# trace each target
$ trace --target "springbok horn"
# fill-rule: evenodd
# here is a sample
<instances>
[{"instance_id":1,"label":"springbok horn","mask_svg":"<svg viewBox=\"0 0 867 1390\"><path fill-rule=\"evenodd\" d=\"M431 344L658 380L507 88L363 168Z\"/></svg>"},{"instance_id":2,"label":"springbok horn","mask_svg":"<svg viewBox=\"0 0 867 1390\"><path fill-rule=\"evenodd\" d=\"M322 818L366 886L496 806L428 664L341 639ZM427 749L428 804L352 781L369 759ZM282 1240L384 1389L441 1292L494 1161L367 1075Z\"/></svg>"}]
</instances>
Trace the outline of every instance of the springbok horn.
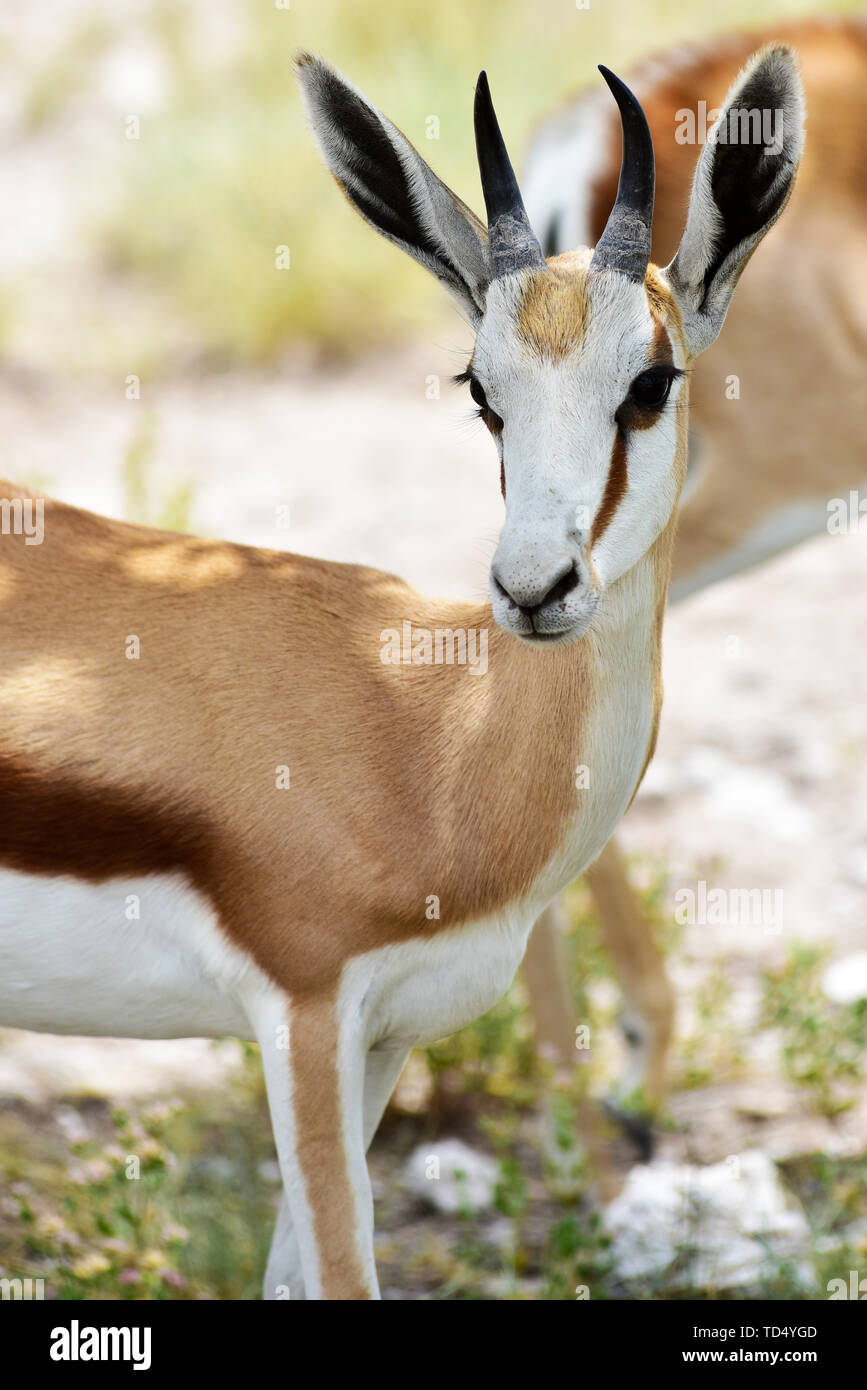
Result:
<instances>
[{"instance_id":1,"label":"springbok horn","mask_svg":"<svg viewBox=\"0 0 867 1390\"><path fill-rule=\"evenodd\" d=\"M539 243L532 230L493 107L487 77L484 71L479 74L475 95L474 116L477 155L488 219L489 247L492 278L513 274L526 268L545 269L546 263Z\"/></svg>"},{"instance_id":2,"label":"springbok horn","mask_svg":"<svg viewBox=\"0 0 867 1390\"><path fill-rule=\"evenodd\" d=\"M655 175L653 143L646 118L638 99L614 73L600 64L599 69L616 101L620 112L622 131L622 160L616 199L591 261L590 270L611 269L636 282L643 282L651 252Z\"/></svg>"}]
</instances>

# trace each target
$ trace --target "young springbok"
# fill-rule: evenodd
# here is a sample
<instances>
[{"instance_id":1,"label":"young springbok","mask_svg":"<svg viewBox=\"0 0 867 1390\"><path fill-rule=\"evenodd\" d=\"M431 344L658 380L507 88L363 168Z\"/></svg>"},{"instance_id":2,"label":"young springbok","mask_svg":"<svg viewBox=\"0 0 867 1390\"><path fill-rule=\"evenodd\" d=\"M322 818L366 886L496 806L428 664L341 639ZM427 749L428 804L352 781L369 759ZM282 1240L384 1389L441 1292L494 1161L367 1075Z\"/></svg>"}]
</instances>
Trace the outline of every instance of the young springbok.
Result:
<instances>
[{"instance_id":1,"label":"young springbok","mask_svg":"<svg viewBox=\"0 0 867 1390\"><path fill-rule=\"evenodd\" d=\"M680 233L683 187L695 150L688 137L720 105L739 68L759 44L774 39L796 47L810 116L810 133L794 194L784 220L758 251L750 270L750 293L735 300L722 342L711 348L690 380L689 476L680 502L670 595L673 603L827 529L829 497L847 498L867 483L864 449L865 356L867 352L867 244L863 171L867 157L867 21L825 18L778 24L769 34L735 34L672 50L641 64L628 78L644 108L654 141L657 170L653 255L658 262L673 253ZM531 143L522 180L526 206L551 255L577 242L592 244L604 224L606 202L617 182L616 131L593 86L545 121ZM630 889L616 844L612 840L587 874L604 944L626 998L630 1065L619 1091L655 1109L664 1095L666 1054L673 1023L673 995L648 925ZM537 1030L562 1063L574 1061L575 1016L558 975L556 912L551 909L530 936L526 973Z\"/></svg>"},{"instance_id":2,"label":"young springbok","mask_svg":"<svg viewBox=\"0 0 867 1390\"><path fill-rule=\"evenodd\" d=\"M0 710L0 1022L26 1029L155 1037L234 1034L259 1040L285 1192L266 1274L267 1297L376 1298L371 1195L365 1153L409 1048L467 1024L503 994L520 962L531 925L548 900L598 855L632 798L652 753L661 703L660 646L677 502L686 467L688 365L718 334L741 269L786 203L801 152L803 103L793 56L780 46L757 55L731 93L730 106L776 110L780 144L709 144L700 157L683 239L667 270L649 265L655 165L648 125L632 92L603 68L621 115L623 148L618 193L597 246L545 261L526 214L482 74L477 87L474 124L488 229L445 187L396 128L324 62L302 54L297 70L313 130L332 173L362 217L440 278L477 331L466 380L497 445L507 515L490 570L491 605L430 601L387 573L121 525L54 502L45 507L43 544L4 537L0 581L4 620ZM488 669L431 660L436 637L489 631ZM410 635L401 662L394 662L394 632Z\"/></svg>"}]
</instances>

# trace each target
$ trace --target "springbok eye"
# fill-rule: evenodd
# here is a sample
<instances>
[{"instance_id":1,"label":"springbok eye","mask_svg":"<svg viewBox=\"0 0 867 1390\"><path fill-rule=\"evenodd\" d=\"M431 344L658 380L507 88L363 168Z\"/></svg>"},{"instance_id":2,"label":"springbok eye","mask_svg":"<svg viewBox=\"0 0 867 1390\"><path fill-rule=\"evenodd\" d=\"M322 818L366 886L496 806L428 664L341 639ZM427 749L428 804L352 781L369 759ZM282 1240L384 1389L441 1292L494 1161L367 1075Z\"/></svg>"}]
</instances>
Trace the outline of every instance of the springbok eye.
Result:
<instances>
[{"instance_id":1,"label":"springbok eye","mask_svg":"<svg viewBox=\"0 0 867 1390\"><path fill-rule=\"evenodd\" d=\"M479 407L478 414L484 421L489 430L495 433L503 430L503 420L489 405L483 388L477 379L471 375L456 378L457 381L468 381L472 398L475 404Z\"/></svg>"},{"instance_id":2,"label":"springbok eye","mask_svg":"<svg viewBox=\"0 0 867 1390\"><path fill-rule=\"evenodd\" d=\"M470 393L473 400L480 408L487 409L487 400L483 388L475 377L470 377Z\"/></svg>"},{"instance_id":3,"label":"springbok eye","mask_svg":"<svg viewBox=\"0 0 867 1390\"><path fill-rule=\"evenodd\" d=\"M639 375L632 383L630 390L630 396L636 403L645 408L657 410L662 408L668 399L672 383L673 377L670 373L650 370Z\"/></svg>"}]
</instances>

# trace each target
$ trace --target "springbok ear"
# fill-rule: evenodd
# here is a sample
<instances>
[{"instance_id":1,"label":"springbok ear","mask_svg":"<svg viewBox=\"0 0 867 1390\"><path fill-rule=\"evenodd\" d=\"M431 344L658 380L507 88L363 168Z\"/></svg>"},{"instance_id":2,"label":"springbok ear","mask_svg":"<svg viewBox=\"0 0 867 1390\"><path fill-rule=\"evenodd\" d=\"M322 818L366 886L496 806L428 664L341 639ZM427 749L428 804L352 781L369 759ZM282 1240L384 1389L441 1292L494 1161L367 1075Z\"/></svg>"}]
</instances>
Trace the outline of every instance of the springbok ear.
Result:
<instances>
[{"instance_id":1,"label":"springbok ear","mask_svg":"<svg viewBox=\"0 0 867 1390\"><path fill-rule=\"evenodd\" d=\"M354 207L370 225L428 269L442 282L471 323L477 324L484 312L485 296L490 279L487 230L466 205L441 182L401 132L340 75L315 56L303 52L296 58L296 71L311 127L325 162Z\"/></svg>"},{"instance_id":2,"label":"springbok ear","mask_svg":"<svg viewBox=\"0 0 867 1390\"><path fill-rule=\"evenodd\" d=\"M705 349L719 334L737 281L752 252L783 211L789 196L803 148L805 103L797 62L792 49L775 44L754 55L732 87L698 161L683 238L676 254L664 274L681 311L688 350L693 356Z\"/></svg>"}]
</instances>

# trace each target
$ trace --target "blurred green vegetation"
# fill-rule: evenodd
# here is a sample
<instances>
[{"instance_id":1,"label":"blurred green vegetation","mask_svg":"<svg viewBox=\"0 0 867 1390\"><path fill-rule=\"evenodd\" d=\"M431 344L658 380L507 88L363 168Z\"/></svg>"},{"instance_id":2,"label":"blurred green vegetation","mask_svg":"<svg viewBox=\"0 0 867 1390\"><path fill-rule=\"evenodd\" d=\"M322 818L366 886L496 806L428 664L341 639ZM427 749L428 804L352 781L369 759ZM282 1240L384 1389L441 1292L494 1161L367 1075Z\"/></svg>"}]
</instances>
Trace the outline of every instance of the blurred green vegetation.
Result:
<instances>
[{"instance_id":1,"label":"blurred green vegetation","mask_svg":"<svg viewBox=\"0 0 867 1390\"><path fill-rule=\"evenodd\" d=\"M649 52L712 32L759 25L800 14L859 11L859 0L730 0L728 6L684 5L673 0L613 0L584 9L568 0L475 0L405 0L399 5L332 0L292 0L291 9L269 0L239 0L202 7L153 0L136 25L136 39L158 55L163 96L154 113L142 115L140 140L126 142L113 207L93 230L106 267L158 291L164 312L129 327L139 359L171 367L173 315L180 335L174 351L192 351L203 363L268 362L287 349L302 347L333 356L351 357L436 322L443 303L429 278L366 228L341 198L321 165L305 125L291 69L292 56L303 47L319 52L349 75L405 132L443 177L475 208L482 208L471 122L473 84L480 68L487 68L513 158L519 163L533 124L586 82L594 81L599 60L623 69ZM24 110L31 129L42 137L61 126L70 106L85 101L92 73L128 35L126 15L94 4L32 79ZM278 271L274 260L279 246L289 246L291 269ZM439 121L439 139L426 138L431 115ZM227 15L233 30L227 56L224 31Z\"/></svg>"},{"instance_id":2,"label":"blurred green vegetation","mask_svg":"<svg viewBox=\"0 0 867 1390\"><path fill-rule=\"evenodd\" d=\"M779 1030L783 1070L792 1082L808 1091L813 1106L818 1112L832 1117L851 1107L862 1090L867 1050L867 997L848 1004L836 1004L823 989L822 976L831 956L830 948L795 942L790 947L785 960L780 966L763 974L763 994L762 1025Z\"/></svg>"},{"instance_id":3,"label":"blurred green vegetation","mask_svg":"<svg viewBox=\"0 0 867 1390\"><path fill-rule=\"evenodd\" d=\"M144 412L138 429L128 446L122 462L123 504L123 516L128 520L160 529L184 532L191 531L191 514L195 493L193 483L182 482L171 485L170 489L161 493L154 483L152 465L157 443L157 421L154 412Z\"/></svg>"}]
</instances>

